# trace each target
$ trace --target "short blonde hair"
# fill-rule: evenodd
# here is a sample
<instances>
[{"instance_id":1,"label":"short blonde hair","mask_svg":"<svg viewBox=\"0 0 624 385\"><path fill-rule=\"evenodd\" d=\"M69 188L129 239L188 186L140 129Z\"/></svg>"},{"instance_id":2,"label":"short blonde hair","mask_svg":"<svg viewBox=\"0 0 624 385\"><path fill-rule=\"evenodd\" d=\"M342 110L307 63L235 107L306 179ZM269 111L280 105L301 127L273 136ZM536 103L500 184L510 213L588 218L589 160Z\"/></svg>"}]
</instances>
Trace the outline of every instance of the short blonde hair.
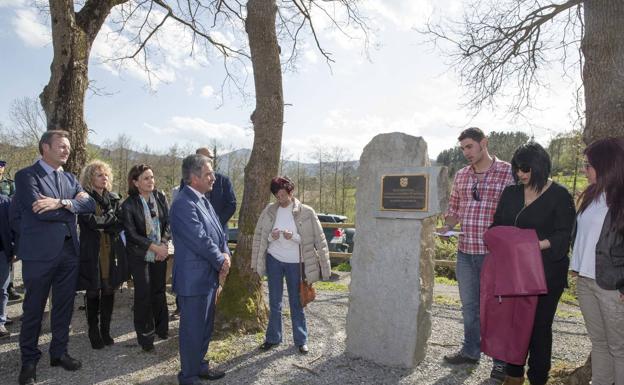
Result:
<instances>
[{"instance_id":1,"label":"short blonde hair","mask_svg":"<svg viewBox=\"0 0 624 385\"><path fill-rule=\"evenodd\" d=\"M112 170L110 166L106 163L100 160L96 159L88 163L82 170L80 176L80 182L83 188L88 191L92 191L94 190L92 182L98 170L104 173L109 176L105 189L110 192L112 188L113 178Z\"/></svg>"}]
</instances>

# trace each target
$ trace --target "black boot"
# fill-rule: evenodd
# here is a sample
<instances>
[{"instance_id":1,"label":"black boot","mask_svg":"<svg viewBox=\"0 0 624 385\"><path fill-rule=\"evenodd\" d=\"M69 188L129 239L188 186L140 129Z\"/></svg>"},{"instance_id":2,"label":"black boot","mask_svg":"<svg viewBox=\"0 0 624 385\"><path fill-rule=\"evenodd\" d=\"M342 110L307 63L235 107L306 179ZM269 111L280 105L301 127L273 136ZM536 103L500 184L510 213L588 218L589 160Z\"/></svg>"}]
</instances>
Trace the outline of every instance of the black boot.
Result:
<instances>
[{"instance_id":1,"label":"black boot","mask_svg":"<svg viewBox=\"0 0 624 385\"><path fill-rule=\"evenodd\" d=\"M110 325L111 321L114 302L114 294L104 295L104 293L101 297L100 327L100 334L104 344L107 345L113 345L114 341L110 334Z\"/></svg>"},{"instance_id":2,"label":"black boot","mask_svg":"<svg viewBox=\"0 0 624 385\"><path fill-rule=\"evenodd\" d=\"M104 347L104 343L100 334L98 318L98 314L100 309L100 301L99 297L90 298L87 296L86 308L87 312L88 328L88 335L91 345L93 349L101 349Z\"/></svg>"}]
</instances>

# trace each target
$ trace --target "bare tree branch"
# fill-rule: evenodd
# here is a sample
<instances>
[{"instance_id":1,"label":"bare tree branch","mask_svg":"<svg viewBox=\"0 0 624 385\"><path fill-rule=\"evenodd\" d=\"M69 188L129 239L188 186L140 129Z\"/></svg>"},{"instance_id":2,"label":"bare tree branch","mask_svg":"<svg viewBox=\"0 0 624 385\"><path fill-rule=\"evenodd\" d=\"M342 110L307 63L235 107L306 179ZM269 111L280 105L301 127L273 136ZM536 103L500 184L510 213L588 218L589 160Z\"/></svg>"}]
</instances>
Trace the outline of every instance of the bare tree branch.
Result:
<instances>
[{"instance_id":1,"label":"bare tree branch","mask_svg":"<svg viewBox=\"0 0 624 385\"><path fill-rule=\"evenodd\" d=\"M462 21L437 24L428 23L425 31L419 31L432 37L432 41L437 45L441 43L452 47L446 51L458 73L462 82L467 88L467 105L479 111L484 103L494 105L495 97L501 95L504 88L509 87L514 88L515 96L509 110L517 114L523 109L531 106L534 88L545 85L538 75L538 70L553 61L557 60L565 64L568 59L567 47L571 45L577 46L580 41L576 13L584 0L568 0L558 4L552 1L540 0L508 0L501 2L494 2L479 0L471 4ZM561 29L565 32L561 37L559 33ZM558 54L557 59L552 58Z\"/></svg>"}]
</instances>

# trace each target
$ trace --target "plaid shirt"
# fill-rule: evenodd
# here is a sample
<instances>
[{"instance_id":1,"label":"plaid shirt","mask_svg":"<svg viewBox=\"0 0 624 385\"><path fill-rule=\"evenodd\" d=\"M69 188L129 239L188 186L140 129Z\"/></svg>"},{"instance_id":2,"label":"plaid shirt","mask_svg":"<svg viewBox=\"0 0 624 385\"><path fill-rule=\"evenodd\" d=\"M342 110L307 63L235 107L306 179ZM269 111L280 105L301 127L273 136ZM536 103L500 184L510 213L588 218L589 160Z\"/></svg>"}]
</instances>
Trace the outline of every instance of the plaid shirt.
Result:
<instances>
[{"instance_id":1,"label":"plaid shirt","mask_svg":"<svg viewBox=\"0 0 624 385\"><path fill-rule=\"evenodd\" d=\"M509 163L494 158L494 163L485 173L482 180L477 182L477 176L470 165L463 168L456 173L449 202L449 206L446 216L452 215L459 220L463 234L459 238L458 250L468 254L485 254L487 249L483 241L483 235L492 223L500 196L505 187L514 183ZM475 181L481 201L474 200L472 192Z\"/></svg>"}]
</instances>

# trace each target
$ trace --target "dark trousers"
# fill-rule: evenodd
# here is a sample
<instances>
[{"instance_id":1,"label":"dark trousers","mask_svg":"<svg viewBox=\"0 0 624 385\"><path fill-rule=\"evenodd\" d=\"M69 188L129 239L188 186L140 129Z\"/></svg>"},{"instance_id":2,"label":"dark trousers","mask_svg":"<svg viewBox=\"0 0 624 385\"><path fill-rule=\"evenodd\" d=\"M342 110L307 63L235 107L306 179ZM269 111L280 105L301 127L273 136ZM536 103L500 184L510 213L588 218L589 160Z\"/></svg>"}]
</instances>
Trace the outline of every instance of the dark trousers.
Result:
<instances>
[{"instance_id":1,"label":"dark trousers","mask_svg":"<svg viewBox=\"0 0 624 385\"><path fill-rule=\"evenodd\" d=\"M52 338L49 350L51 358L59 358L66 353L69 336L69 326L72 318L74 301L78 278L79 259L77 255L71 238L65 241L62 249L58 256L49 261L22 261L22 273L26 292L23 304L23 315L19 340L20 344L22 364L36 364L40 358L41 352L38 348L38 342L44 310L51 287L52 293L51 326Z\"/></svg>"},{"instance_id":2,"label":"dark trousers","mask_svg":"<svg viewBox=\"0 0 624 385\"><path fill-rule=\"evenodd\" d=\"M211 336L213 331L215 312L215 300L216 290L211 290L208 295L198 296L177 296L180 308L179 346L181 370L178 375L178 381L180 385L194 384L199 381L199 375L208 371L208 363L204 358L207 353Z\"/></svg>"},{"instance_id":3,"label":"dark trousers","mask_svg":"<svg viewBox=\"0 0 624 385\"><path fill-rule=\"evenodd\" d=\"M134 285L134 325L139 344L146 345L153 343L155 333L159 335L164 335L168 333L168 313L165 290L166 284L166 262L162 261L153 263L145 262L143 258L137 257L131 257L130 262L130 267Z\"/></svg>"},{"instance_id":4,"label":"dark trousers","mask_svg":"<svg viewBox=\"0 0 624 385\"><path fill-rule=\"evenodd\" d=\"M545 295L539 296L533 329L529 346L528 368L527 377L532 385L545 385L548 379L548 374L551 367L552 345L552 325L559 300L563 292L563 287L553 289L549 288L549 293ZM506 368L507 375L514 377L520 377L524 376L524 366L508 364Z\"/></svg>"}]
</instances>

